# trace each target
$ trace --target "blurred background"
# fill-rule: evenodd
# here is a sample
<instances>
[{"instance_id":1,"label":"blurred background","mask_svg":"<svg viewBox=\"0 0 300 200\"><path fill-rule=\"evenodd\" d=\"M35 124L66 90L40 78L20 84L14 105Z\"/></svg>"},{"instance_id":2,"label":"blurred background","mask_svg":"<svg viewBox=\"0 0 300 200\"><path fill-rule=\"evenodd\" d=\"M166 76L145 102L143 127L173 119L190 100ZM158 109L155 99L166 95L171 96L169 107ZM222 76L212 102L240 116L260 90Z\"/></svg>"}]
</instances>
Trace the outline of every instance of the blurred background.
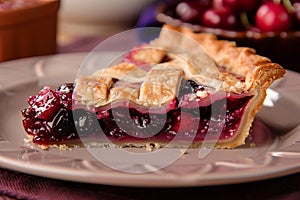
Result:
<instances>
[{"instance_id":1,"label":"blurred background","mask_svg":"<svg viewBox=\"0 0 300 200\"><path fill-rule=\"evenodd\" d=\"M114 34L136 27L160 27L165 23L177 26L186 26L191 28L196 32L207 32L215 34L221 39L234 41L240 46L246 46L254 48L259 54L270 58L284 67L296 71L300 71L300 63L297 58L300 51L300 0L160 0L116 0L112 1L96 0L0 0L0 61L32 56L81 51L89 51L104 39Z\"/></svg>"}]
</instances>

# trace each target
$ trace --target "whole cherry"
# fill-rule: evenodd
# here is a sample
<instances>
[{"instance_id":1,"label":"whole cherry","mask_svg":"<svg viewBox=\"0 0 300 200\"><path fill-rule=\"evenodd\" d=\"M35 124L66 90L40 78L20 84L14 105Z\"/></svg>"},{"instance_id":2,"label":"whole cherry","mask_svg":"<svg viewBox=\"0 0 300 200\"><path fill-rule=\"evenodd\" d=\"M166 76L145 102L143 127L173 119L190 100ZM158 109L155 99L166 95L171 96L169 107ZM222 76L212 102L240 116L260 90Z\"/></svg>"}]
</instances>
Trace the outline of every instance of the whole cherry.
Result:
<instances>
[{"instance_id":1,"label":"whole cherry","mask_svg":"<svg viewBox=\"0 0 300 200\"><path fill-rule=\"evenodd\" d=\"M262 32L278 32L287 31L291 28L292 24L292 17L291 15L286 8L282 4L278 3L270 2L266 2L261 5L258 9L256 13L255 19L256 25Z\"/></svg>"},{"instance_id":2,"label":"whole cherry","mask_svg":"<svg viewBox=\"0 0 300 200\"><path fill-rule=\"evenodd\" d=\"M293 4L293 6L295 14L295 19L298 26L300 26L300 2L297 2Z\"/></svg>"},{"instance_id":3,"label":"whole cherry","mask_svg":"<svg viewBox=\"0 0 300 200\"><path fill-rule=\"evenodd\" d=\"M217 9L211 8L206 10L203 14L201 19L204 26L211 28L217 28L229 30L235 30L239 29L241 25L239 17L233 13L228 8L224 7L224 8Z\"/></svg>"},{"instance_id":4,"label":"whole cherry","mask_svg":"<svg viewBox=\"0 0 300 200\"><path fill-rule=\"evenodd\" d=\"M179 3L176 7L176 13L182 21L188 22L192 22L196 23L200 22L200 19L202 14L205 9L209 7L209 3L208 1L198 0L196 1L184 1Z\"/></svg>"},{"instance_id":5,"label":"whole cherry","mask_svg":"<svg viewBox=\"0 0 300 200\"><path fill-rule=\"evenodd\" d=\"M212 8L216 9L220 9L224 8L224 5L223 0L212 0Z\"/></svg>"}]
</instances>

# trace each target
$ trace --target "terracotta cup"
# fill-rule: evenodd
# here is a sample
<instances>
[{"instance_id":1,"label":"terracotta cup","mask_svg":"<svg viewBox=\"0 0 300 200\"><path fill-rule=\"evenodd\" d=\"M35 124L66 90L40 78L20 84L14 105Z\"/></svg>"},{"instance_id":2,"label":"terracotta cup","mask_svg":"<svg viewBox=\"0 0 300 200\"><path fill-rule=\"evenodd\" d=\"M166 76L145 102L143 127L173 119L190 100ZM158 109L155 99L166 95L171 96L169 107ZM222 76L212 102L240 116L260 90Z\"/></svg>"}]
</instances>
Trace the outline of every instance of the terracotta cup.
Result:
<instances>
[{"instance_id":1,"label":"terracotta cup","mask_svg":"<svg viewBox=\"0 0 300 200\"><path fill-rule=\"evenodd\" d=\"M13 9L1 10L0 13L0 61L4 61L18 58L43 55L56 53L57 18L57 16L60 5L60 0L40 0L35 3L22 7Z\"/></svg>"}]
</instances>

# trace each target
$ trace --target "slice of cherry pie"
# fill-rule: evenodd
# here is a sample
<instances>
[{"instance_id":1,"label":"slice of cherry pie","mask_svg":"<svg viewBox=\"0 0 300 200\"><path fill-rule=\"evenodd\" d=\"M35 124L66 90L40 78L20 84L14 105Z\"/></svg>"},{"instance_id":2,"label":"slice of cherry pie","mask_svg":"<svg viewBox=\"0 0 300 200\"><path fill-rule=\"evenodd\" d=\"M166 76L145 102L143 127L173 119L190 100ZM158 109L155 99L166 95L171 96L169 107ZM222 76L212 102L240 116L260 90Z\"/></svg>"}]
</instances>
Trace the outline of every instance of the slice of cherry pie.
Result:
<instances>
[{"instance_id":1,"label":"slice of cherry pie","mask_svg":"<svg viewBox=\"0 0 300 200\"><path fill-rule=\"evenodd\" d=\"M255 54L255 50L244 47L237 47L234 42L218 40L214 35L203 33L194 33L187 28L177 28L165 25L157 39L134 49L124 58L123 62L98 71L90 75L78 77L75 82L62 85L55 91L46 86L36 95L28 98L29 107L22 110L24 128L33 143L38 144L43 150L50 146L63 147L71 147L84 144L104 144L108 142L120 146L146 146L150 145L176 147L186 147L197 148L203 146L219 148L233 148L244 144L256 114L262 105L266 95L266 90L274 80L283 77L285 71L280 65L273 63L267 58ZM202 53L196 45L200 45L207 53Z\"/></svg>"}]
</instances>

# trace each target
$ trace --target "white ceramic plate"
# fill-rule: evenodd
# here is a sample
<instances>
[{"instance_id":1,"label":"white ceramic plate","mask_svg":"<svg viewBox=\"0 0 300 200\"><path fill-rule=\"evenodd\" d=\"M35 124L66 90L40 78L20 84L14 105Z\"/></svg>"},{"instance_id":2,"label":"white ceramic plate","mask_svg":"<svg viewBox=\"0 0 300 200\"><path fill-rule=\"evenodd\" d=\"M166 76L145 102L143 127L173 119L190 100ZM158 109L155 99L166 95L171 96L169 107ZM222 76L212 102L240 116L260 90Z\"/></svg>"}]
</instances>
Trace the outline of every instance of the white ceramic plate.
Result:
<instances>
[{"instance_id":1,"label":"white ceramic plate","mask_svg":"<svg viewBox=\"0 0 300 200\"><path fill-rule=\"evenodd\" d=\"M26 106L26 100L29 95L34 95L42 86L47 85L55 87L62 83L73 81L77 70L86 55L81 53L75 54L66 54L44 57L37 57L13 61L0 64L0 166L30 174L65 180L90 183L130 186L153 186L157 187L178 186L197 186L239 183L271 178L299 172L300 168L300 148L299 103L300 75L293 72L288 72L287 77L273 89L280 93L280 98L273 108L263 108L257 117L275 130L285 134L271 139L265 132L261 134L265 143L259 146L250 148L246 147L230 150L212 150L204 158L199 158L199 149L189 150L175 162L167 167L148 173L127 173L111 169L97 160L85 148L78 148L71 150L60 151L56 149L44 151L24 143L25 133L22 126L20 110ZM119 168L141 170L154 168L149 163L136 165L121 162L115 163Z\"/></svg>"}]
</instances>

